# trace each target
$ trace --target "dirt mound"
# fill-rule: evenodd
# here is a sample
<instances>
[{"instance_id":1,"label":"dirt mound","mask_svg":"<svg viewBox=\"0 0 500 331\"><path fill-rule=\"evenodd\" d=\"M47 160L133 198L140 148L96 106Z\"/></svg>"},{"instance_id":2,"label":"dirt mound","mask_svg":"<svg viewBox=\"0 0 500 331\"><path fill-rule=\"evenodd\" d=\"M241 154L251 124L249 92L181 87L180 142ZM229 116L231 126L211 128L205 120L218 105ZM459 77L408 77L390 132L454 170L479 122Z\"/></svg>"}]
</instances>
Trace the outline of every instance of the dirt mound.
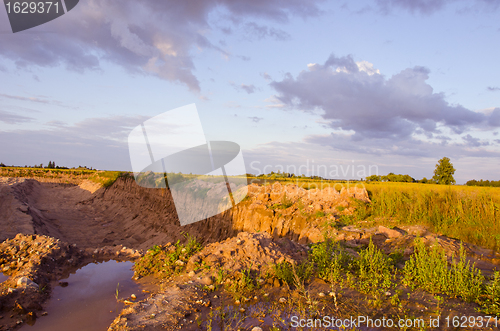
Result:
<instances>
[{"instance_id":1,"label":"dirt mound","mask_svg":"<svg viewBox=\"0 0 500 331\"><path fill-rule=\"evenodd\" d=\"M248 190L248 198L234 208L231 213L233 227L239 231L265 231L276 237L286 237L303 244L324 240L323 232L325 222L332 222L340 215L350 215L353 211L357 200L369 203L369 198L365 188L351 187L347 189L343 189L339 192L332 188L306 190L295 185L284 185L277 183L269 186L249 185Z\"/></svg>"},{"instance_id":2,"label":"dirt mound","mask_svg":"<svg viewBox=\"0 0 500 331\"><path fill-rule=\"evenodd\" d=\"M193 270L197 264L204 262L208 265L217 268L222 268L228 271L255 270L263 273L271 265L282 262L287 261L294 264L307 256L307 251L305 247L286 238L282 238L278 240L274 241L271 235L267 233L254 233L240 232L236 237L208 245L200 252L192 256L188 262L187 266L187 270Z\"/></svg>"}]
</instances>

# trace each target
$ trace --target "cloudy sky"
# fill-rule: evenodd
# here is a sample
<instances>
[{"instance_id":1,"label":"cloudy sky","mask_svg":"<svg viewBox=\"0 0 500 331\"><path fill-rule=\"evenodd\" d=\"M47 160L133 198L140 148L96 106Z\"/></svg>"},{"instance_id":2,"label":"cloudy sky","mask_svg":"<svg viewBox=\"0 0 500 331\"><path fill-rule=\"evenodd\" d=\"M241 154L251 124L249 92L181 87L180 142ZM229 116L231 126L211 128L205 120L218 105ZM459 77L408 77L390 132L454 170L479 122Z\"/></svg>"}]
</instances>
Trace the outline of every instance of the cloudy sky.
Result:
<instances>
[{"instance_id":1,"label":"cloudy sky","mask_svg":"<svg viewBox=\"0 0 500 331\"><path fill-rule=\"evenodd\" d=\"M364 169L408 174L416 178L432 177L435 163L444 156L449 157L457 170L455 177L460 184L470 179L499 179L500 135L500 3L495 0L431 0L302 1L298 0L108 1L81 0L74 9L56 20L34 28L13 34L4 7L0 8L0 162L18 165L48 163L49 159L66 166L86 165L101 169L131 170L126 138L132 129L149 118L175 108L195 103L203 123L207 140L232 140L242 146L248 172L255 173L281 169L338 178L360 178Z\"/></svg>"}]
</instances>

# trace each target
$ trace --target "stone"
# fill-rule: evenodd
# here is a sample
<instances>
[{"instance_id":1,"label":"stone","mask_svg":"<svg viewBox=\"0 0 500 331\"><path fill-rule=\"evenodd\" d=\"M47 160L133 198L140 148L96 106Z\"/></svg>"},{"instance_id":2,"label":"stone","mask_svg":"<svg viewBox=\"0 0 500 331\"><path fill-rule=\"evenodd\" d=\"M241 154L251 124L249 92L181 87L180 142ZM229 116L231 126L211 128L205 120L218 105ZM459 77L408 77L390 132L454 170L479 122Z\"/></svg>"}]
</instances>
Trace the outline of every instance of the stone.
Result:
<instances>
[{"instance_id":1,"label":"stone","mask_svg":"<svg viewBox=\"0 0 500 331\"><path fill-rule=\"evenodd\" d=\"M22 277L18 279L17 284L18 287L24 287L28 288L30 287L38 289L39 285L34 282L28 278L26 277Z\"/></svg>"},{"instance_id":2,"label":"stone","mask_svg":"<svg viewBox=\"0 0 500 331\"><path fill-rule=\"evenodd\" d=\"M199 281L204 285L208 285L206 286L212 285L213 281L211 277L207 276L205 277L204 277Z\"/></svg>"},{"instance_id":3,"label":"stone","mask_svg":"<svg viewBox=\"0 0 500 331\"><path fill-rule=\"evenodd\" d=\"M259 327L253 327L251 331L263 331L263 329Z\"/></svg>"},{"instance_id":4,"label":"stone","mask_svg":"<svg viewBox=\"0 0 500 331\"><path fill-rule=\"evenodd\" d=\"M279 302L283 304L287 302L287 300L283 297L282 296L279 300Z\"/></svg>"},{"instance_id":5,"label":"stone","mask_svg":"<svg viewBox=\"0 0 500 331\"><path fill-rule=\"evenodd\" d=\"M392 229L390 229L386 227L380 225L378 228L378 231L388 236L388 238L398 238L403 236L407 234L406 231L403 230L396 227L395 227Z\"/></svg>"}]
</instances>

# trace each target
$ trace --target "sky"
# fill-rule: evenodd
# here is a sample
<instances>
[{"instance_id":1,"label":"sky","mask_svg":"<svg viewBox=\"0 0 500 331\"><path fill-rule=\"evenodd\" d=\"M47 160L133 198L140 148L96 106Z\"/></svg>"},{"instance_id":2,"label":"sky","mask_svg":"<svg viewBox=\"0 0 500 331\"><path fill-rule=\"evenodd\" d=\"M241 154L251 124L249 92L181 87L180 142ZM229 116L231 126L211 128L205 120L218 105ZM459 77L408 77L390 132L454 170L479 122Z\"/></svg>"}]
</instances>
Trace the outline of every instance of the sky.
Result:
<instances>
[{"instance_id":1,"label":"sky","mask_svg":"<svg viewBox=\"0 0 500 331\"><path fill-rule=\"evenodd\" d=\"M105 170L131 170L127 138L132 129L152 117L189 104L195 103L208 141L224 140L236 142L241 146L247 172L255 174L277 170L333 178L359 178L374 174L401 173L417 178L432 178L436 162L446 155L456 168L455 178L459 184L471 179L499 180L500 134L500 2L493 0L424 0L306 1L295 0L105 1L81 0L76 7L59 18L28 30L12 33L5 8L0 7L0 162L9 165L48 164L49 160L68 167L83 165Z\"/></svg>"}]
</instances>

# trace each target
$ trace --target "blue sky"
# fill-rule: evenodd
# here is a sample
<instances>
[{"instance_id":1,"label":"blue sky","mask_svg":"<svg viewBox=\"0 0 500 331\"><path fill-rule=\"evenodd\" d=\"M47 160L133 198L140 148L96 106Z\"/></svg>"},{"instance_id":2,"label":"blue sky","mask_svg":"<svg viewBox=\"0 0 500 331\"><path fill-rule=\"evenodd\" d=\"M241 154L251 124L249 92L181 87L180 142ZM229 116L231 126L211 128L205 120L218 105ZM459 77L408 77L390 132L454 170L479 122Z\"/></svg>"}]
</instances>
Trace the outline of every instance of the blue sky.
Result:
<instances>
[{"instance_id":1,"label":"blue sky","mask_svg":"<svg viewBox=\"0 0 500 331\"><path fill-rule=\"evenodd\" d=\"M145 120L166 111L192 103L196 103L208 140L232 140L242 145L248 172L294 168L311 175L321 165L342 170L331 176L357 178L359 169L378 169L379 175L391 172L409 174L416 178L431 177L436 161L444 156L450 157L456 169L456 180L461 183L473 178L498 179L500 133L500 41L500 4L490 0L463 1L457 0L384 0L345 2L321 1L255 1L243 0L107 2L82 0L71 12L41 26L12 34L4 8L0 11L0 162L19 165L45 163L53 159L58 164L70 166L87 165L102 169L130 170L130 162L126 141L129 132Z\"/></svg>"}]
</instances>

